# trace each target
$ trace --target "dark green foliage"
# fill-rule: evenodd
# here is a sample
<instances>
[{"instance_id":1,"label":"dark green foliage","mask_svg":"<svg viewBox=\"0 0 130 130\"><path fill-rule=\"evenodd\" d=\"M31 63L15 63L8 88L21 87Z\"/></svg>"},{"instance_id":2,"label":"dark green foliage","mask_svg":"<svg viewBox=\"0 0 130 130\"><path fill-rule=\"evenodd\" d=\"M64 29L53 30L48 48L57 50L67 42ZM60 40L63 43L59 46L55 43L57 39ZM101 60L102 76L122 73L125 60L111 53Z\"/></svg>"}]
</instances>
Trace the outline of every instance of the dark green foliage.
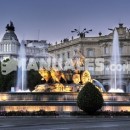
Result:
<instances>
[{"instance_id":1,"label":"dark green foliage","mask_svg":"<svg viewBox=\"0 0 130 130\"><path fill-rule=\"evenodd\" d=\"M128 111L96 111L98 112L94 113L94 116L101 116L107 118L105 117L118 116L128 116L126 117L130 116L130 112ZM69 113L71 114L69 115L74 116L88 116L88 114L82 111L74 111Z\"/></svg>"},{"instance_id":2,"label":"dark green foliage","mask_svg":"<svg viewBox=\"0 0 130 130\"><path fill-rule=\"evenodd\" d=\"M77 104L80 109L87 113L92 114L96 112L97 110L101 109L102 106L104 101L101 93L92 83L89 82L87 83L86 84L79 93L77 99Z\"/></svg>"},{"instance_id":3,"label":"dark green foliage","mask_svg":"<svg viewBox=\"0 0 130 130\"><path fill-rule=\"evenodd\" d=\"M8 92L12 89L10 88L13 87L16 85L16 81L17 73L16 71L12 71L12 72L6 75L3 75L1 71L1 61L0 63L0 92ZM3 62L6 62L10 59L7 59Z\"/></svg>"},{"instance_id":4,"label":"dark green foliage","mask_svg":"<svg viewBox=\"0 0 130 130\"><path fill-rule=\"evenodd\" d=\"M38 71L32 70L31 70L27 72L27 88L31 90L31 91L34 90L35 86L39 84L40 84L44 83L41 81L41 77L42 78Z\"/></svg>"},{"instance_id":5,"label":"dark green foliage","mask_svg":"<svg viewBox=\"0 0 130 130\"><path fill-rule=\"evenodd\" d=\"M0 111L0 116L58 116L59 114L57 112L53 111L48 111L41 110L37 111L31 111L33 112L25 111L8 111L10 112L4 111Z\"/></svg>"},{"instance_id":6,"label":"dark green foliage","mask_svg":"<svg viewBox=\"0 0 130 130\"><path fill-rule=\"evenodd\" d=\"M11 91L11 87L15 87L16 85L17 75L17 71L13 71L10 73L6 75L3 75L1 71L1 61L0 64L0 92L7 92ZM41 84L42 83L41 78L42 78L38 72L39 71L31 70L29 71L27 71L27 89L33 90L34 88L37 84ZM8 58L6 61L3 62L5 62L9 60Z\"/></svg>"},{"instance_id":7,"label":"dark green foliage","mask_svg":"<svg viewBox=\"0 0 130 130\"><path fill-rule=\"evenodd\" d=\"M16 85L17 74L16 71L14 71L6 75L2 75L2 84L1 88L2 90L0 91L4 92L7 92L11 91L11 87L15 87Z\"/></svg>"}]
</instances>

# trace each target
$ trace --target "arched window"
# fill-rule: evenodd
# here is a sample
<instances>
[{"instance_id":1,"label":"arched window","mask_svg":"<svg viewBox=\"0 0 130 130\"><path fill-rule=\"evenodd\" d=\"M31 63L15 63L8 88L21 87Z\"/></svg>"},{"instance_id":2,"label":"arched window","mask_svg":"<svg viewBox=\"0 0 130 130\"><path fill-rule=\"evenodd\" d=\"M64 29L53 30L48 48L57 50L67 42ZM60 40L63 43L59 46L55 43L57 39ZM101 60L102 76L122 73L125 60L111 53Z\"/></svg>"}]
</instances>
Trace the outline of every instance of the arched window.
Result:
<instances>
[{"instance_id":1,"label":"arched window","mask_svg":"<svg viewBox=\"0 0 130 130\"><path fill-rule=\"evenodd\" d=\"M60 57L60 54L57 54L57 59L61 58Z\"/></svg>"},{"instance_id":2,"label":"arched window","mask_svg":"<svg viewBox=\"0 0 130 130\"><path fill-rule=\"evenodd\" d=\"M65 53L62 53L62 58L64 62L65 59Z\"/></svg>"},{"instance_id":3,"label":"arched window","mask_svg":"<svg viewBox=\"0 0 130 130\"><path fill-rule=\"evenodd\" d=\"M119 52L120 50L120 54L124 53L123 52L123 46L120 46L119 50L120 48Z\"/></svg>"},{"instance_id":4,"label":"arched window","mask_svg":"<svg viewBox=\"0 0 130 130\"><path fill-rule=\"evenodd\" d=\"M9 44L9 50L11 53L11 44Z\"/></svg>"},{"instance_id":5,"label":"arched window","mask_svg":"<svg viewBox=\"0 0 130 130\"><path fill-rule=\"evenodd\" d=\"M68 50L67 54L67 58L70 58L70 52Z\"/></svg>"},{"instance_id":6,"label":"arched window","mask_svg":"<svg viewBox=\"0 0 130 130\"><path fill-rule=\"evenodd\" d=\"M6 52L6 44L4 44L4 52Z\"/></svg>"},{"instance_id":7,"label":"arched window","mask_svg":"<svg viewBox=\"0 0 130 130\"><path fill-rule=\"evenodd\" d=\"M9 44L6 44L7 53L9 50Z\"/></svg>"},{"instance_id":8,"label":"arched window","mask_svg":"<svg viewBox=\"0 0 130 130\"><path fill-rule=\"evenodd\" d=\"M108 46L105 46L104 49L104 54L109 54L109 50Z\"/></svg>"},{"instance_id":9,"label":"arched window","mask_svg":"<svg viewBox=\"0 0 130 130\"><path fill-rule=\"evenodd\" d=\"M74 55L78 54L77 53L77 50L74 50Z\"/></svg>"},{"instance_id":10,"label":"arched window","mask_svg":"<svg viewBox=\"0 0 130 130\"><path fill-rule=\"evenodd\" d=\"M94 55L94 50L92 48L88 48L90 49L87 49L87 57L93 57Z\"/></svg>"},{"instance_id":11,"label":"arched window","mask_svg":"<svg viewBox=\"0 0 130 130\"><path fill-rule=\"evenodd\" d=\"M106 75L110 74L110 71L109 66L110 68L109 64L104 64L104 74Z\"/></svg>"}]
</instances>

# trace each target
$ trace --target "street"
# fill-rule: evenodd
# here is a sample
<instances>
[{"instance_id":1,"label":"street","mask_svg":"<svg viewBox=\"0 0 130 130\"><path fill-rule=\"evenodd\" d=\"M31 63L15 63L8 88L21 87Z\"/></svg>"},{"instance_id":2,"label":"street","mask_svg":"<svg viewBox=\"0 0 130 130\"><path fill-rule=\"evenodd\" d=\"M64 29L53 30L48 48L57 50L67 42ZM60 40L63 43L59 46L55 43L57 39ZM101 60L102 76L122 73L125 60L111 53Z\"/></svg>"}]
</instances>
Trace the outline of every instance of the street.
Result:
<instances>
[{"instance_id":1,"label":"street","mask_svg":"<svg viewBox=\"0 0 130 130\"><path fill-rule=\"evenodd\" d=\"M108 118L100 117L80 117L68 116L50 117L35 117L31 116L33 117L0 117L0 130L87 130L85 129L94 130L129 130L130 128L130 117L106 117Z\"/></svg>"}]
</instances>

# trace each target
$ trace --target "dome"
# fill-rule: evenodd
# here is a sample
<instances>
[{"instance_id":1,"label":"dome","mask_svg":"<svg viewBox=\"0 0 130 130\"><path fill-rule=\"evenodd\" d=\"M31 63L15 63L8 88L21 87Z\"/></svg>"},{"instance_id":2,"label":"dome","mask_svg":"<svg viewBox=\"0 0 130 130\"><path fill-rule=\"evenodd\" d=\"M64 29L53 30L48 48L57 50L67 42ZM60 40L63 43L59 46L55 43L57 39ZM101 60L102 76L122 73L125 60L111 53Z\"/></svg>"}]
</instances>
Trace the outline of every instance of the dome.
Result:
<instances>
[{"instance_id":1,"label":"dome","mask_svg":"<svg viewBox=\"0 0 130 130\"><path fill-rule=\"evenodd\" d=\"M18 39L15 33L11 31L7 31L4 35L2 40L14 40L18 41Z\"/></svg>"},{"instance_id":2,"label":"dome","mask_svg":"<svg viewBox=\"0 0 130 130\"><path fill-rule=\"evenodd\" d=\"M2 40L4 41L5 40L13 40L18 41L18 39L14 31L15 31L15 26L14 28L13 22L10 21L10 24L7 24L6 29L6 33L4 35Z\"/></svg>"}]
</instances>

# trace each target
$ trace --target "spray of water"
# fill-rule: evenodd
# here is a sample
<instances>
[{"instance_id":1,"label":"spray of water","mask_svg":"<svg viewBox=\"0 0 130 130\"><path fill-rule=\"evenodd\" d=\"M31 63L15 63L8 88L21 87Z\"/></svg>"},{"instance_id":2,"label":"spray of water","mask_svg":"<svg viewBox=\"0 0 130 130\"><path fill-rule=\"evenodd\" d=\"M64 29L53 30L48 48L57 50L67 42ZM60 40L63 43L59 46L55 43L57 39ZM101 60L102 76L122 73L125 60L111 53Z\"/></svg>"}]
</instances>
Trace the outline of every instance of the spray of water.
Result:
<instances>
[{"instance_id":1,"label":"spray of water","mask_svg":"<svg viewBox=\"0 0 130 130\"><path fill-rule=\"evenodd\" d=\"M120 58L120 47L118 33L116 29L115 28L114 33L113 39L112 50L111 65L112 65L116 66L114 70L112 68L111 73L111 77L110 81L111 89L110 88L109 92L123 92L123 90L121 88L122 84L121 86L122 82L122 74L121 70L118 70L117 67L119 65L121 65Z\"/></svg>"},{"instance_id":2,"label":"spray of water","mask_svg":"<svg viewBox=\"0 0 130 130\"><path fill-rule=\"evenodd\" d=\"M26 70L26 56L25 45L25 41L22 41L20 45L19 55L18 62L18 67L17 78L16 91L22 91L26 90L26 83L27 79Z\"/></svg>"}]
</instances>

